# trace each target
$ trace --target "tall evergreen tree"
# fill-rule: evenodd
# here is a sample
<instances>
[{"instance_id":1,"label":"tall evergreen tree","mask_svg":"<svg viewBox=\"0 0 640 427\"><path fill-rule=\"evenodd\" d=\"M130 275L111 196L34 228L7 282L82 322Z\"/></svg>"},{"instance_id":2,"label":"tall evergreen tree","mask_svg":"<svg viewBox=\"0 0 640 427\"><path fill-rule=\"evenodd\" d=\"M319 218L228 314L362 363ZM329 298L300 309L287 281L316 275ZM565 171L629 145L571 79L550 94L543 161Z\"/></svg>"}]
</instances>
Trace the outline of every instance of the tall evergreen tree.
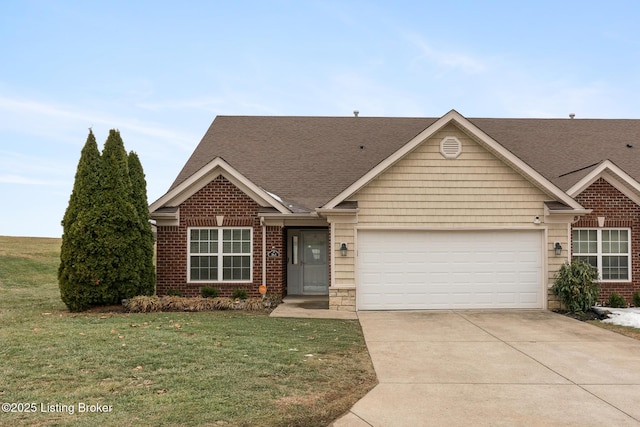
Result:
<instances>
[{"instance_id":1,"label":"tall evergreen tree","mask_svg":"<svg viewBox=\"0 0 640 427\"><path fill-rule=\"evenodd\" d=\"M138 213L132 201L132 188L128 166L128 157L118 130L111 130L105 143L101 158L100 179L101 186L100 203L94 207L91 216L97 219L95 226L96 241L103 260L102 265L98 266L96 273L98 279L107 286L108 293L103 296L105 304L119 303L121 299L135 296L138 292L145 259L141 243L142 235Z\"/></svg>"},{"instance_id":2,"label":"tall evergreen tree","mask_svg":"<svg viewBox=\"0 0 640 427\"><path fill-rule=\"evenodd\" d=\"M153 263L154 251L154 238L151 226L148 204L146 183L145 176L142 165L137 154L131 150L128 156L128 164L132 193L131 192L132 200L138 214L139 224L141 231L141 240L140 244L143 252L143 262L141 266L140 279L140 284L137 295L152 295L155 291L155 267Z\"/></svg>"},{"instance_id":3,"label":"tall evergreen tree","mask_svg":"<svg viewBox=\"0 0 640 427\"><path fill-rule=\"evenodd\" d=\"M87 221L86 212L91 210L98 203L100 188L99 174L100 170L100 155L94 134L91 129L81 153L76 172L74 184L69 203L62 221L63 231L61 251L61 260L58 271L58 279L62 300L71 311L81 311L96 303L101 298L97 294L101 293L96 285L96 280L92 273L90 259L95 250L90 225Z\"/></svg>"},{"instance_id":4,"label":"tall evergreen tree","mask_svg":"<svg viewBox=\"0 0 640 427\"><path fill-rule=\"evenodd\" d=\"M62 224L64 229L60 265L58 274L61 297L70 311L81 311L93 306L119 303L122 299L144 294L149 295L155 291L155 269L153 265L153 235L151 230L146 193L146 183L142 166L136 154L127 155L119 132L111 129L101 156L91 130L82 151L76 174L74 186Z\"/></svg>"}]
</instances>

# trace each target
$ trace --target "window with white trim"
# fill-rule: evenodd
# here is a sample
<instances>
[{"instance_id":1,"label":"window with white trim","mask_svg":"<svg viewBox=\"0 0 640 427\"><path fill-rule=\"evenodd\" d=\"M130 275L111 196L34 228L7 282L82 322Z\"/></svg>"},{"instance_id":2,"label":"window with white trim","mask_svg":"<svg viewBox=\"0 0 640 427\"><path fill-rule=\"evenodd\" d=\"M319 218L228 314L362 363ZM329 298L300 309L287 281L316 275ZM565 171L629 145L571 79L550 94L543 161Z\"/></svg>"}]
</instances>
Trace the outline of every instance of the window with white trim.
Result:
<instances>
[{"instance_id":1,"label":"window with white trim","mask_svg":"<svg viewBox=\"0 0 640 427\"><path fill-rule=\"evenodd\" d=\"M188 268L189 282L219 282L224 281L247 282L252 280L252 228L190 228L188 243Z\"/></svg>"},{"instance_id":2,"label":"window with white trim","mask_svg":"<svg viewBox=\"0 0 640 427\"><path fill-rule=\"evenodd\" d=\"M572 233L572 259L585 261L598 269L601 281L631 281L631 232L629 228L617 229L607 228L605 229L574 229Z\"/></svg>"}]
</instances>

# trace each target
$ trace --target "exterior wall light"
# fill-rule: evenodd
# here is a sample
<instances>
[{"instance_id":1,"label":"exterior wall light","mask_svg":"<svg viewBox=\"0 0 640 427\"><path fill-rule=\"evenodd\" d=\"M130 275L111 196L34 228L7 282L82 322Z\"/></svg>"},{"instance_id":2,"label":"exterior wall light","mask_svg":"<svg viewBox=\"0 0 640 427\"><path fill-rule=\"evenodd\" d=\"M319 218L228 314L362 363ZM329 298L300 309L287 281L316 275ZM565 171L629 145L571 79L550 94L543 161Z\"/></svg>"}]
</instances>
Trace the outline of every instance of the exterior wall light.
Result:
<instances>
[{"instance_id":1,"label":"exterior wall light","mask_svg":"<svg viewBox=\"0 0 640 427\"><path fill-rule=\"evenodd\" d=\"M556 256L560 256L562 253L562 249L563 249L560 242L555 242L554 244L554 248L555 254Z\"/></svg>"},{"instance_id":2,"label":"exterior wall light","mask_svg":"<svg viewBox=\"0 0 640 427\"><path fill-rule=\"evenodd\" d=\"M342 242L340 245L340 248L341 256L347 256L347 252L348 248L347 249L347 244L346 242Z\"/></svg>"}]
</instances>

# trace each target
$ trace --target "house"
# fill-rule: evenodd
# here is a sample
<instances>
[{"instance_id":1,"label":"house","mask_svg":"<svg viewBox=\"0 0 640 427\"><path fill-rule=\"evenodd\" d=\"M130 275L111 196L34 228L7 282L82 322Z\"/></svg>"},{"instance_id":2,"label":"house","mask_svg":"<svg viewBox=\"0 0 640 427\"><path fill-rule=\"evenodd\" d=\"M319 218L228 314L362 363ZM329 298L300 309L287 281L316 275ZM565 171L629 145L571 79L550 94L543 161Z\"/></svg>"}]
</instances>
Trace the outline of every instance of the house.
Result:
<instances>
[{"instance_id":1,"label":"house","mask_svg":"<svg viewBox=\"0 0 640 427\"><path fill-rule=\"evenodd\" d=\"M217 117L167 192L149 207L157 226L157 294L162 295L174 288L186 296L199 295L202 286L216 287L223 296L240 287L256 297L261 284L276 295L329 295L330 309L353 310L516 308L552 308L558 303L550 292L554 273L569 259L583 259L600 268L602 301L613 291L619 292L629 301L640 285L640 120L466 118L454 110L438 118L322 117Z\"/></svg>"}]
</instances>

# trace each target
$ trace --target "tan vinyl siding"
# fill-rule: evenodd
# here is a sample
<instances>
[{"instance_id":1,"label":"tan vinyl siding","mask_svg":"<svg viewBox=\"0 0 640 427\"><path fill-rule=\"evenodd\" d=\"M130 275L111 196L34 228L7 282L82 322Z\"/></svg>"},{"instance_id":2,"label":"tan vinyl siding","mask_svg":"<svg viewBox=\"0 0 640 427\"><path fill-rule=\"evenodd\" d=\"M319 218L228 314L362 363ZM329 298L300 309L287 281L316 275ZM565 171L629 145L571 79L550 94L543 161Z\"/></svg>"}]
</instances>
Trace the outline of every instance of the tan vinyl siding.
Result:
<instances>
[{"instance_id":1,"label":"tan vinyl siding","mask_svg":"<svg viewBox=\"0 0 640 427\"><path fill-rule=\"evenodd\" d=\"M473 226L531 226L536 215L543 219L543 202L551 198L455 126L448 125L351 197L350 200L357 200L359 209L358 222L359 226L440 226L444 227ZM454 136L462 142L462 153L457 159L445 159L440 153L440 141L447 136Z\"/></svg>"},{"instance_id":2,"label":"tan vinyl siding","mask_svg":"<svg viewBox=\"0 0 640 427\"><path fill-rule=\"evenodd\" d=\"M335 285L355 285L354 259L355 253L354 228L354 224L350 223L335 223L332 225L334 228L335 238L333 255L335 258ZM340 247L341 242L346 242L348 249L347 256L341 256Z\"/></svg>"},{"instance_id":3,"label":"tan vinyl siding","mask_svg":"<svg viewBox=\"0 0 640 427\"><path fill-rule=\"evenodd\" d=\"M563 223L557 223L555 224L548 224L548 282L550 287L553 283L553 276L560 268L562 264L568 261L569 251L569 245L568 225ZM560 242L563 248L561 256L555 256L554 243L556 242Z\"/></svg>"}]
</instances>

